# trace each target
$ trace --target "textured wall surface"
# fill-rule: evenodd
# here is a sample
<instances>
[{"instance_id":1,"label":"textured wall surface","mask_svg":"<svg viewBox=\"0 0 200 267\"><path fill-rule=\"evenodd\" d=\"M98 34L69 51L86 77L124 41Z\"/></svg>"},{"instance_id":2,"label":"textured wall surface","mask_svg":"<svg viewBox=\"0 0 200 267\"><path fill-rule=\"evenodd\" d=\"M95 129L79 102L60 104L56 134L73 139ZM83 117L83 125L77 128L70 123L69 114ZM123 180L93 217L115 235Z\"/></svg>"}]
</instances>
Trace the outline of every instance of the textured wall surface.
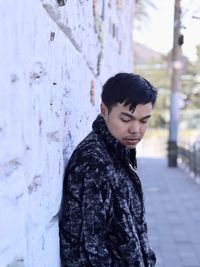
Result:
<instances>
[{"instance_id":1,"label":"textured wall surface","mask_svg":"<svg viewBox=\"0 0 200 267\"><path fill-rule=\"evenodd\" d=\"M132 0L111 0L107 1L91 0L42 0L26 1L0 0L0 23L1 27L0 36L0 78L1 82L0 97L0 259L0 267L59 267L58 213L62 189L62 182L64 166L73 149L77 144L91 129L91 123L99 111L101 85L110 76L120 71L132 71L132 17L133 11Z\"/></svg>"}]
</instances>

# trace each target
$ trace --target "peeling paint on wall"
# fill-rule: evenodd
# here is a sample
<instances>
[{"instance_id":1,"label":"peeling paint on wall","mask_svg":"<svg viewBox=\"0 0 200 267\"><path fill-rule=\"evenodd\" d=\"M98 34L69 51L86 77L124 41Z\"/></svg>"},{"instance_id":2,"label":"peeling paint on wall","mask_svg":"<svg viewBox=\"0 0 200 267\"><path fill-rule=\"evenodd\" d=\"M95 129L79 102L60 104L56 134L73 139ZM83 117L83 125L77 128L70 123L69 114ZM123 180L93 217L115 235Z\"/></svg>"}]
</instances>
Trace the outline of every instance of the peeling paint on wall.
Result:
<instances>
[{"instance_id":1,"label":"peeling paint on wall","mask_svg":"<svg viewBox=\"0 0 200 267\"><path fill-rule=\"evenodd\" d=\"M93 104L91 105L95 105L95 99L94 84L94 80L91 80L90 89L90 102Z\"/></svg>"},{"instance_id":2,"label":"peeling paint on wall","mask_svg":"<svg viewBox=\"0 0 200 267\"><path fill-rule=\"evenodd\" d=\"M99 76L101 71L101 61L103 57L103 52L101 51L98 56L97 65L97 76Z\"/></svg>"},{"instance_id":3,"label":"peeling paint on wall","mask_svg":"<svg viewBox=\"0 0 200 267\"><path fill-rule=\"evenodd\" d=\"M60 135L59 131L54 131L56 132L47 133L47 140L50 142L59 142L60 140L60 136L58 135Z\"/></svg>"},{"instance_id":4,"label":"peeling paint on wall","mask_svg":"<svg viewBox=\"0 0 200 267\"><path fill-rule=\"evenodd\" d=\"M7 162L2 165L0 165L0 174L1 174L0 176L3 177L3 176L7 177L11 176L11 174L15 171L22 165L19 160L20 159L15 158L17 159L13 159L8 162Z\"/></svg>"},{"instance_id":5,"label":"peeling paint on wall","mask_svg":"<svg viewBox=\"0 0 200 267\"><path fill-rule=\"evenodd\" d=\"M39 84L40 83L42 78L47 74L45 69L43 65L40 61L36 61L33 65L33 67L31 71L30 72L30 82L29 84L31 85L35 83L35 84Z\"/></svg>"},{"instance_id":6,"label":"peeling paint on wall","mask_svg":"<svg viewBox=\"0 0 200 267\"><path fill-rule=\"evenodd\" d=\"M50 41L53 41L55 37L55 32L51 32L50 35Z\"/></svg>"},{"instance_id":7,"label":"peeling paint on wall","mask_svg":"<svg viewBox=\"0 0 200 267\"><path fill-rule=\"evenodd\" d=\"M76 1L58 0L45 0L35 1L20 0L20 5L11 5L9 1L0 1L0 25L7 24L0 32L0 43L2 71L0 72L3 91L0 91L0 183L0 194L2 198L0 202L1 213L6 215L0 229L0 267L41 267L48 266L59 267L59 242L57 214L60 206L64 168L73 150L77 145L90 131L92 122L99 112L100 96L102 85L108 77L120 71L132 71L132 26L131 21L133 0L126 0L125 4L119 0L100 1L96 0L80 0ZM4 37L8 35L9 43Z\"/></svg>"},{"instance_id":8,"label":"peeling paint on wall","mask_svg":"<svg viewBox=\"0 0 200 267\"><path fill-rule=\"evenodd\" d=\"M25 267L24 263L24 259L22 258L18 259L15 260L11 263L6 266L7 267Z\"/></svg>"},{"instance_id":9,"label":"peeling paint on wall","mask_svg":"<svg viewBox=\"0 0 200 267\"><path fill-rule=\"evenodd\" d=\"M18 76L15 74L11 74L11 83L14 83L19 80Z\"/></svg>"},{"instance_id":10,"label":"peeling paint on wall","mask_svg":"<svg viewBox=\"0 0 200 267\"><path fill-rule=\"evenodd\" d=\"M37 188L42 186L42 177L41 175L37 175L35 176L34 176L32 181L30 185L28 187L28 193L31 194L34 192L35 192L39 189Z\"/></svg>"},{"instance_id":11,"label":"peeling paint on wall","mask_svg":"<svg viewBox=\"0 0 200 267\"><path fill-rule=\"evenodd\" d=\"M58 5L61 6L65 6L65 1L68 1L66 0L57 0Z\"/></svg>"}]
</instances>

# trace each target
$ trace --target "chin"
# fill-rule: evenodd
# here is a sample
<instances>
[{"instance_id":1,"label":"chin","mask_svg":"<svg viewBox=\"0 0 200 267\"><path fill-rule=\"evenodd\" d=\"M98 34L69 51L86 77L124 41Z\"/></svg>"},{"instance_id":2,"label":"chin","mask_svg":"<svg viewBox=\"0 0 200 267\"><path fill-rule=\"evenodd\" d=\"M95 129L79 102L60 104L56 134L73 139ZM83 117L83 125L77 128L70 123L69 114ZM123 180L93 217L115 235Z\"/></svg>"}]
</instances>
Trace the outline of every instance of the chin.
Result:
<instances>
[{"instance_id":1,"label":"chin","mask_svg":"<svg viewBox=\"0 0 200 267\"><path fill-rule=\"evenodd\" d=\"M124 146L129 149L133 149L136 148L136 147L138 143L139 142L129 142L121 141L120 143Z\"/></svg>"},{"instance_id":2,"label":"chin","mask_svg":"<svg viewBox=\"0 0 200 267\"><path fill-rule=\"evenodd\" d=\"M135 148L137 145L138 144L132 144L122 143L126 148L131 149Z\"/></svg>"},{"instance_id":3,"label":"chin","mask_svg":"<svg viewBox=\"0 0 200 267\"><path fill-rule=\"evenodd\" d=\"M133 149L136 148L137 145L127 145L125 146L129 149Z\"/></svg>"}]
</instances>

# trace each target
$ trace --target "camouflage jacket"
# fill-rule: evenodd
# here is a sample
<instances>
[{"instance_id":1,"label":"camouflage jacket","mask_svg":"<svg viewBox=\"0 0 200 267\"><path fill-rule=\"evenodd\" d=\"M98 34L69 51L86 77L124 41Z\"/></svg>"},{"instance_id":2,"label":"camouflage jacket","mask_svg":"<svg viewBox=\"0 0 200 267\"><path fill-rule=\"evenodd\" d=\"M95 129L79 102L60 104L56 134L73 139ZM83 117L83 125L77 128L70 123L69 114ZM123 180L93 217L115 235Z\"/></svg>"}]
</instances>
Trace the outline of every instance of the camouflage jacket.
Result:
<instances>
[{"instance_id":1,"label":"camouflage jacket","mask_svg":"<svg viewBox=\"0 0 200 267\"><path fill-rule=\"evenodd\" d=\"M144 214L144 207L143 194L140 181L134 169L136 165L135 150L128 150L121 144L110 134L102 117L99 115L93 124L93 130L77 147L73 153L66 168L63 187L63 196L60 215L59 232L60 230L60 248L62 267L69 267L149 267L154 266L156 261L154 252L150 249L147 234L147 229Z\"/></svg>"}]
</instances>

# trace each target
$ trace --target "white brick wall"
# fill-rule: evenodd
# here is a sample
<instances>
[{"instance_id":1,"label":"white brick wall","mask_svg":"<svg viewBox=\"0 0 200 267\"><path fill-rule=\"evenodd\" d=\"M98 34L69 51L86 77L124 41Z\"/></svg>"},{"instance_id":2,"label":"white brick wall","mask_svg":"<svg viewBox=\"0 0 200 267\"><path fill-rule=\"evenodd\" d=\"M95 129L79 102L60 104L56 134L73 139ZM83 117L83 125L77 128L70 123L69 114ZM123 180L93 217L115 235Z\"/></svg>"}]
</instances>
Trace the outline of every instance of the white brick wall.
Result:
<instances>
[{"instance_id":1,"label":"white brick wall","mask_svg":"<svg viewBox=\"0 0 200 267\"><path fill-rule=\"evenodd\" d=\"M56 0L31 1L23 0L0 0L0 67L0 79L1 83L0 96L0 241L0 267L59 267L59 246L57 218L61 197L63 172L64 166L73 149L77 144L91 129L91 123L99 111L101 85L110 76L120 71L132 71L132 0L89 0L65 1L65 6L59 6ZM91 86L94 91L94 97L91 97Z\"/></svg>"}]
</instances>

